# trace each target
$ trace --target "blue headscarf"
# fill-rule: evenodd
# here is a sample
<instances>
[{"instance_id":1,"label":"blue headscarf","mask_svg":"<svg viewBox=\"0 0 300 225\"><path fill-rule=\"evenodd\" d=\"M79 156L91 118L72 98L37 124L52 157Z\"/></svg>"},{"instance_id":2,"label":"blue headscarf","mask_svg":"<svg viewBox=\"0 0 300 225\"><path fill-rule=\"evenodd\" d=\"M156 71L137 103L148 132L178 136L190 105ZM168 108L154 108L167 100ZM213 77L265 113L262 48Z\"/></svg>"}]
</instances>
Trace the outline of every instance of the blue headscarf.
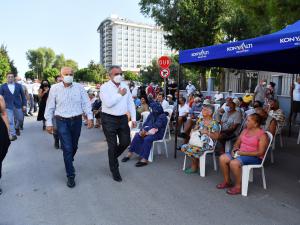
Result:
<instances>
[{"instance_id":1,"label":"blue headscarf","mask_svg":"<svg viewBox=\"0 0 300 225\"><path fill-rule=\"evenodd\" d=\"M161 105L162 104L160 104L156 102L152 101L149 105L152 111L152 115L153 113L154 117L158 117L160 115L164 113L164 111Z\"/></svg>"}]
</instances>

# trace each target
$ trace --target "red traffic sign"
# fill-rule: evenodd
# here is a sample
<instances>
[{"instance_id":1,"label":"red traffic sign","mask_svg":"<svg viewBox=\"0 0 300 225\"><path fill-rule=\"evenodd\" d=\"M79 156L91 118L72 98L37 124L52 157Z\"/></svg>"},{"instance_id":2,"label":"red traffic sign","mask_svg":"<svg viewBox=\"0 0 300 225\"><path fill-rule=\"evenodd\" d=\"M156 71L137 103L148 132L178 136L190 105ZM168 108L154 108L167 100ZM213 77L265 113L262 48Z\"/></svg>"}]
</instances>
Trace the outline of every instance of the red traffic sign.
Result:
<instances>
[{"instance_id":1,"label":"red traffic sign","mask_svg":"<svg viewBox=\"0 0 300 225\"><path fill-rule=\"evenodd\" d=\"M162 56L158 59L158 63L159 65L162 69L166 69L169 68L169 67L171 63L171 59L167 56Z\"/></svg>"},{"instance_id":2,"label":"red traffic sign","mask_svg":"<svg viewBox=\"0 0 300 225\"><path fill-rule=\"evenodd\" d=\"M163 78L168 78L170 75L170 70L167 68L165 69L160 70L160 76Z\"/></svg>"}]
</instances>

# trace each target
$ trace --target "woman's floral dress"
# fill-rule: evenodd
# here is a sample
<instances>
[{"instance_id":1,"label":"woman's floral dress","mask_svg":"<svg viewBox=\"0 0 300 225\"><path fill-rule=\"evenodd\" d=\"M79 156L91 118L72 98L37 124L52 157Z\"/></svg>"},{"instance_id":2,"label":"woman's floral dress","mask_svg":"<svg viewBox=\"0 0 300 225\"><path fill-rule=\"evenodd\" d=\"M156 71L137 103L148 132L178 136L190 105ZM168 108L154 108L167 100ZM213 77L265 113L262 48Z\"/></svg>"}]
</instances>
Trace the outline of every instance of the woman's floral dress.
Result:
<instances>
[{"instance_id":1,"label":"woman's floral dress","mask_svg":"<svg viewBox=\"0 0 300 225\"><path fill-rule=\"evenodd\" d=\"M211 150L212 147L208 144L209 142L209 140L208 139L206 144L205 142L202 148L195 146L189 145L191 144L186 144L182 145L181 150L183 152L188 156L191 157L199 158L203 153L204 152L208 150ZM215 120L211 120L209 124L207 125L204 124L204 122L203 118L201 118L197 121L197 125L200 127L197 129L202 130L207 130L211 133L218 132L220 131L220 127L218 122Z\"/></svg>"}]
</instances>

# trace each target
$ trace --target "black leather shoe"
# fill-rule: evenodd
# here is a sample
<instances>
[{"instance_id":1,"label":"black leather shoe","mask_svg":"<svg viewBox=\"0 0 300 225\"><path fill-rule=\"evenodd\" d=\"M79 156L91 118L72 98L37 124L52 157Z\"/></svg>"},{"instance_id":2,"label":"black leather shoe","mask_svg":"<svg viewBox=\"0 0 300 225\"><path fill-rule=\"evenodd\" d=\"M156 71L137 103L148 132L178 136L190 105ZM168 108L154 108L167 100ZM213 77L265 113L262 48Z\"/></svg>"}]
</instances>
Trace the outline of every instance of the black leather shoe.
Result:
<instances>
[{"instance_id":1,"label":"black leather shoe","mask_svg":"<svg viewBox=\"0 0 300 225\"><path fill-rule=\"evenodd\" d=\"M68 177L67 186L70 188L74 188L76 184L75 182L75 178L73 177Z\"/></svg>"},{"instance_id":2,"label":"black leather shoe","mask_svg":"<svg viewBox=\"0 0 300 225\"><path fill-rule=\"evenodd\" d=\"M19 136L20 136L20 129L15 129L16 131L16 135Z\"/></svg>"},{"instance_id":3,"label":"black leather shoe","mask_svg":"<svg viewBox=\"0 0 300 225\"><path fill-rule=\"evenodd\" d=\"M120 171L116 171L112 173L113 179L118 182L121 182L122 180L122 178L119 172Z\"/></svg>"},{"instance_id":4,"label":"black leather shoe","mask_svg":"<svg viewBox=\"0 0 300 225\"><path fill-rule=\"evenodd\" d=\"M120 161L124 162L128 162L126 161L130 160L130 157L126 157L128 156L125 157Z\"/></svg>"},{"instance_id":5,"label":"black leather shoe","mask_svg":"<svg viewBox=\"0 0 300 225\"><path fill-rule=\"evenodd\" d=\"M142 167L148 165L148 164L149 163L140 161L136 163L135 166L138 167Z\"/></svg>"}]
</instances>

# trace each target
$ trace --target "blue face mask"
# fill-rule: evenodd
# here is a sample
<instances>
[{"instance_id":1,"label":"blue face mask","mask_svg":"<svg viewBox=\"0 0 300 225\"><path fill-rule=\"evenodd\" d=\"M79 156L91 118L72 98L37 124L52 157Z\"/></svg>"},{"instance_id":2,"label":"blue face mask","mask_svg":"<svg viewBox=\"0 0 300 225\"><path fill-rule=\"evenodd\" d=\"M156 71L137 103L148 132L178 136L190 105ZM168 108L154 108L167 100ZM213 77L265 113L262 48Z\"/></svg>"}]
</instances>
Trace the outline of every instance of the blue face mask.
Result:
<instances>
[{"instance_id":1,"label":"blue face mask","mask_svg":"<svg viewBox=\"0 0 300 225\"><path fill-rule=\"evenodd\" d=\"M229 112L230 111L230 107L229 106L225 106L224 110L225 112Z\"/></svg>"}]
</instances>

